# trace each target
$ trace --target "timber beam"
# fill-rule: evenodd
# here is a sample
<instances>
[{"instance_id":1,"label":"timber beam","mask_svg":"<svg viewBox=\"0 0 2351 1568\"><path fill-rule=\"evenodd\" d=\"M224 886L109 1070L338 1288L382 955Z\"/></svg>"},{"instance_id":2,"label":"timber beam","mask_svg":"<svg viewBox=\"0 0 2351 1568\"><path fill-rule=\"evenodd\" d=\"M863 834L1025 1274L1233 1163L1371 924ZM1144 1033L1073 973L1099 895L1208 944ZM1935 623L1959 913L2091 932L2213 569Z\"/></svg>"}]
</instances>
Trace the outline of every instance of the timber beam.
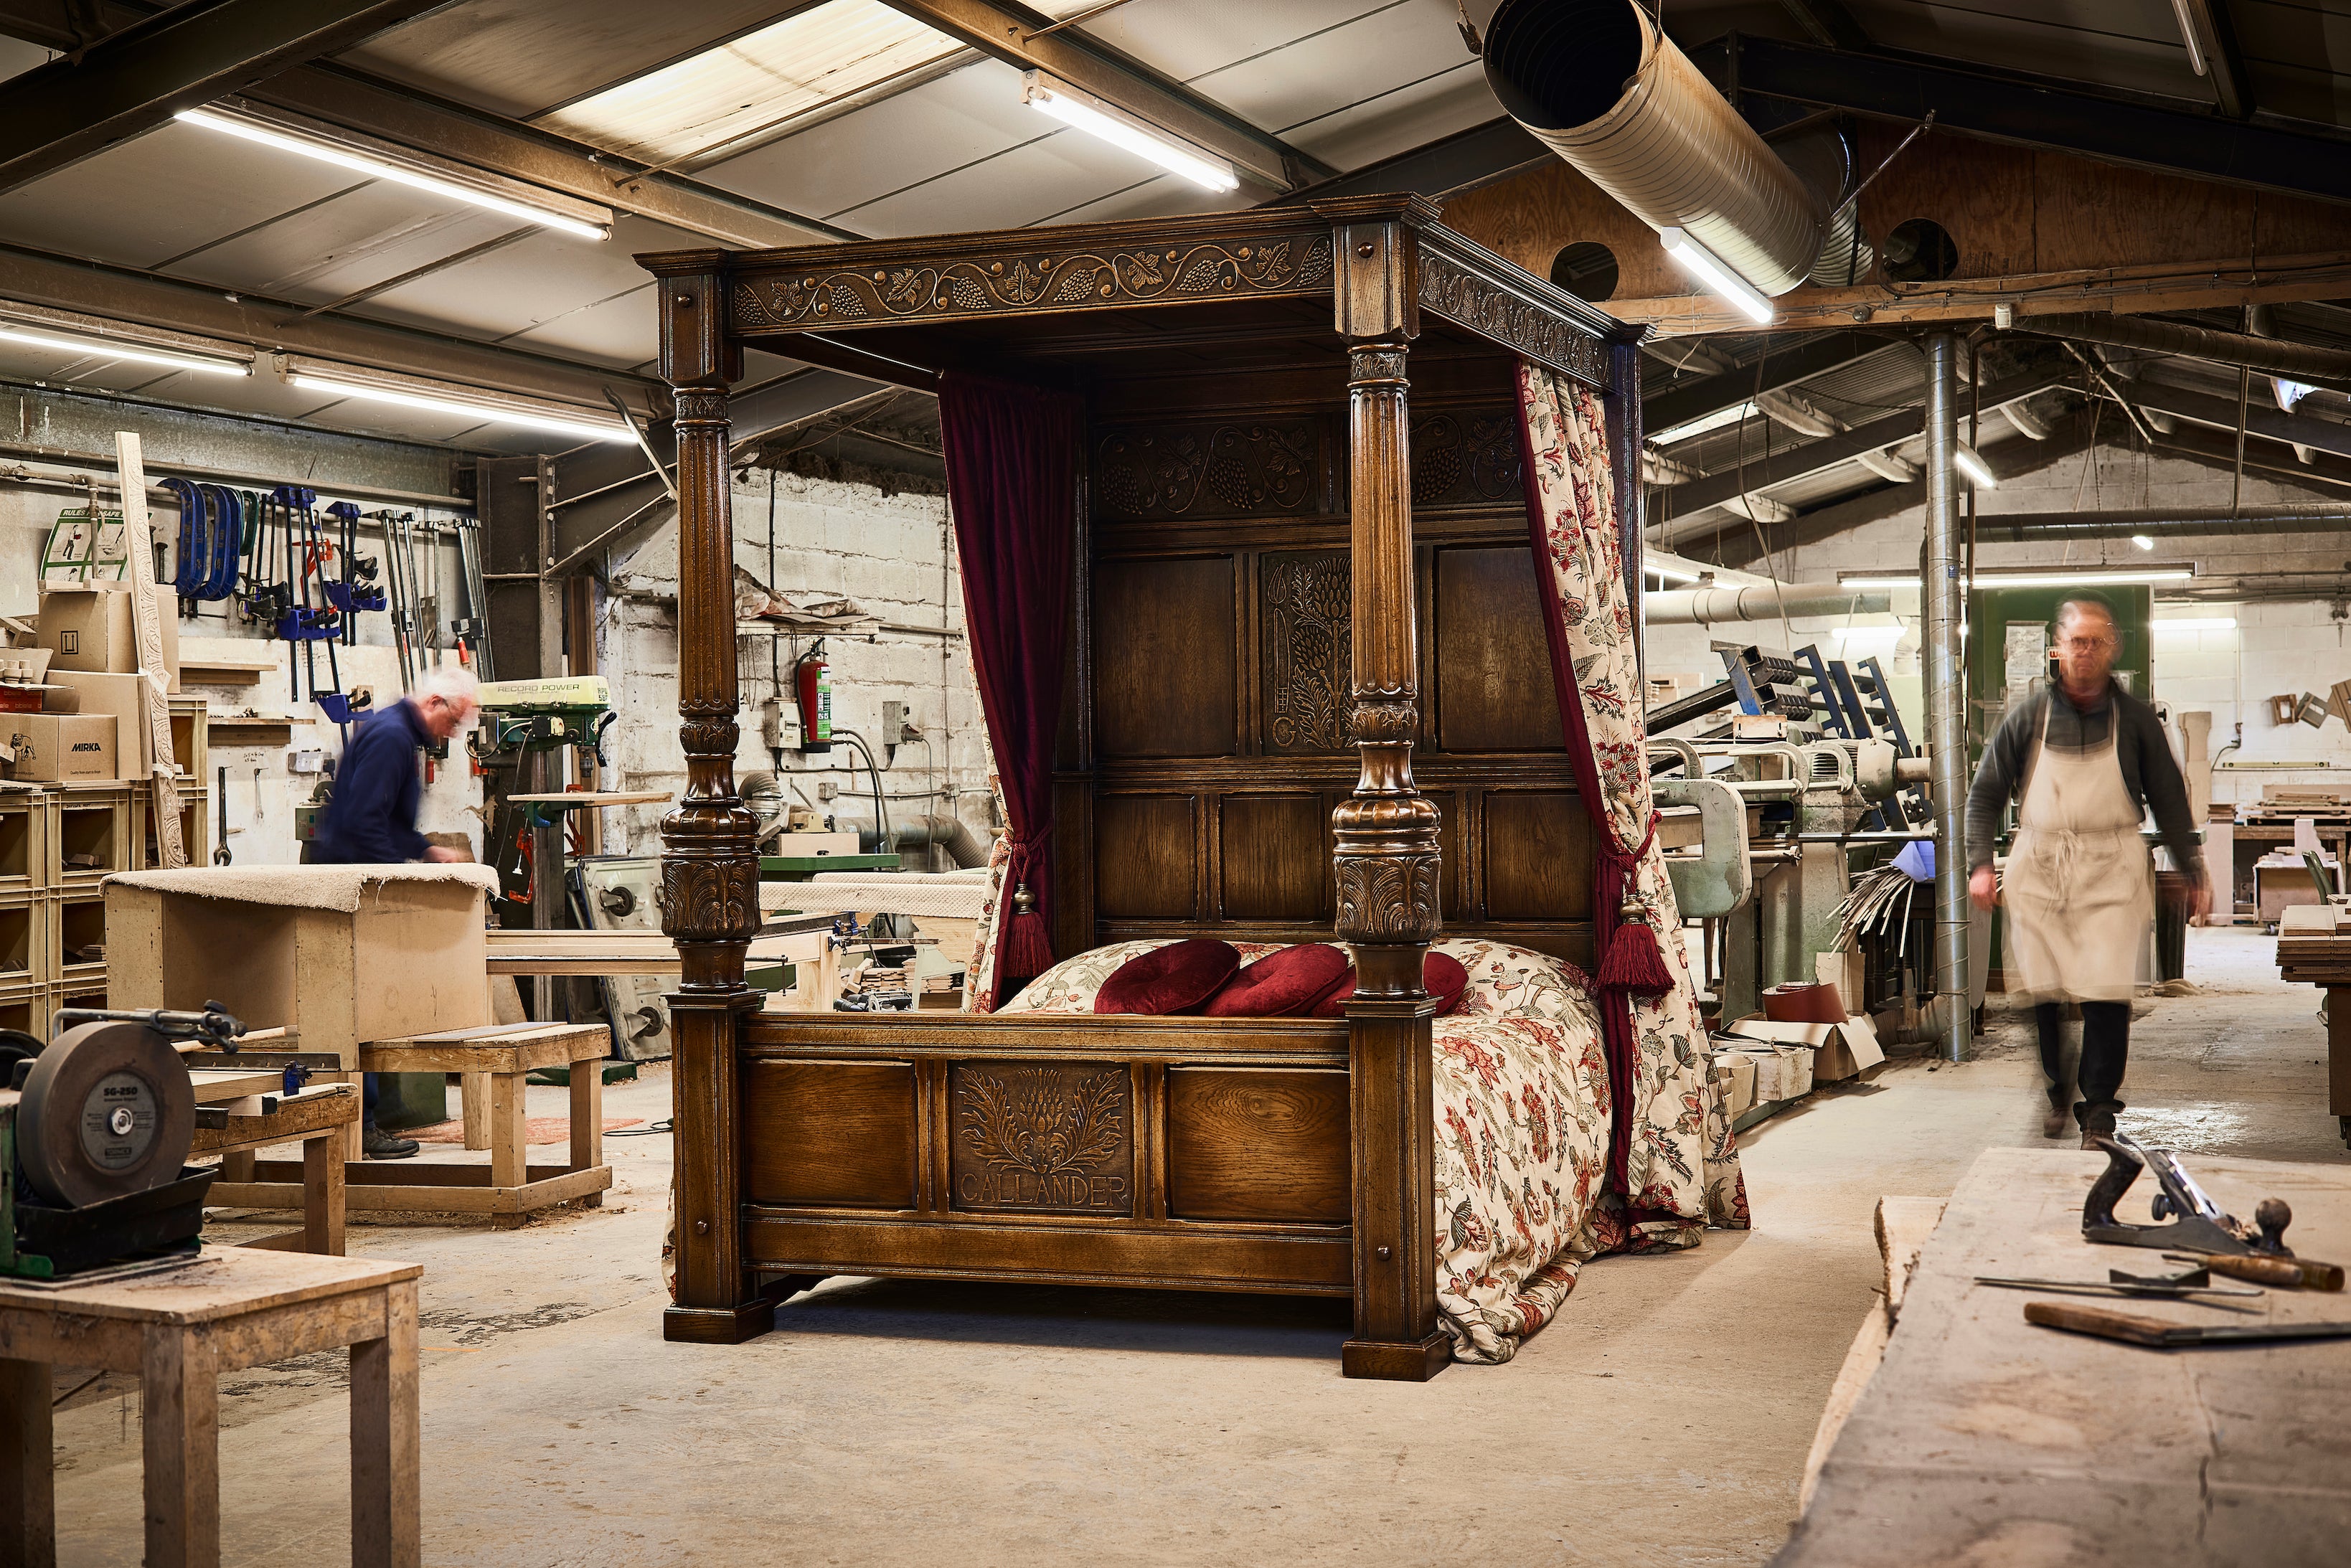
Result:
<instances>
[{"instance_id":1,"label":"timber beam","mask_svg":"<svg viewBox=\"0 0 2351 1568\"><path fill-rule=\"evenodd\" d=\"M1043 71L1230 162L1248 177L1276 191L1291 190L1330 178L1338 171L1259 128L1197 91L1075 28L1050 32L1052 19L1012 0L884 0L891 7L1018 69Z\"/></svg>"},{"instance_id":2,"label":"timber beam","mask_svg":"<svg viewBox=\"0 0 2351 1568\"><path fill-rule=\"evenodd\" d=\"M280 71L245 89L256 101L643 217L737 248L792 247L858 237L852 232L670 172L647 172L645 165L518 122L464 108L323 61ZM84 43L66 0L0 0L0 33L65 51ZM132 26L152 12L119 0L89 0L99 21L116 28Z\"/></svg>"},{"instance_id":3,"label":"timber beam","mask_svg":"<svg viewBox=\"0 0 2351 1568\"><path fill-rule=\"evenodd\" d=\"M194 108L316 57L333 53L444 4L445 0L189 0L135 20L7 81L8 113L0 117L0 193L16 188L162 124L181 110Z\"/></svg>"},{"instance_id":4,"label":"timber beam","mask_svg":"<svg viewBox=\"0 0 2351 1568\"><path fill-rule=\"evenodd\" d=\"M2279 410L2269 398L2264 388L2262 394L2250 397L2242 406L2243 426L2251 436L2351 458L2351 425ZM2241 409L2236 400L2176 387L2142 377L2128 383L2128 396L2140 411L2151 411L2231 433L2239 427Z\"/></svg>"},{"instance_id":5,"label":"timber beam","mask_svg":"<svg viewBox=\"0 0 2351 1568\"><path fill-rule=\"evenodd\" d=\"M1900 340L1851 332L1794 338L1785 346L1776 343L1765 354L1759 367L1735 368L1685 385L1665 384L1643 400L1644 427L1656 434L1740 405L1757 394L1759 368L1761 392L1782 390L1850 364L1889 347Z\"/></svg>"},{"instance_id":6,"label":"timber beam","mask_svg":"<svg viewBox=\"0 0 2351 1568\"><path fill-rule=\"evenodd\" d=\"M1738 98L1760 97L1917 123L1933 110L1938 129L2287 195L2351 203L2351 141L2333 128L2263 116L2234 120L2190 100L2099 92L2073 83L1909 56L1855 54L1813 45L1734 34L1691 53L1719 81L1733 82Z\"/></svg>"}]
</instances>

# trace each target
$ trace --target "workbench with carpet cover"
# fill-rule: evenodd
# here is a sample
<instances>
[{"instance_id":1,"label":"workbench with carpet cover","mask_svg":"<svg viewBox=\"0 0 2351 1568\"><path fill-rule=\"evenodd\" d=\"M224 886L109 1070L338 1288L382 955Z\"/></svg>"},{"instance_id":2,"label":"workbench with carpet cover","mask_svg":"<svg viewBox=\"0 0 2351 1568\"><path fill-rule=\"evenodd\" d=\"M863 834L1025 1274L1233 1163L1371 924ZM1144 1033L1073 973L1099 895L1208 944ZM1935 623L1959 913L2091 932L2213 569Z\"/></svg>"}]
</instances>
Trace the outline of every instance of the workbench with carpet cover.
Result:
<instances>
[{"instance_id":1,"label":"workbench with carpet cover","mask_svg":"<svg viewBox=\"0 0 2351 1568\"><path fill-rule=\"evenodd\" d=\"M1708 1224L1744 1224L1744 1195L1653 834L1638 674L1638 333L1442 227L1427 203L1394 195L1195 216L763 252L651 255L677 411L682 734L690 782L664 827L664 910L684 967L676 999L677 1271L669 1337L729 1343L768 1330L791 1292L832 1273L1336 1294L1353 1302L1347 1374L1426 1379L1450 1359L1506 1360L1597 1253L1694 1246ZM745 345L938 394L969 646L1004 811L961 1014L761 1014L741 975L760 908L750 819L736 796L737 692L726 405ZM1326 1018L1097 1011L1123 963L1204 938L1261 964L1275 947L1340 943L1354 985ZM1443 1017L1425 983L1432 944L1468 971L1458 1012Z\"/></svg>"}]
</instances>

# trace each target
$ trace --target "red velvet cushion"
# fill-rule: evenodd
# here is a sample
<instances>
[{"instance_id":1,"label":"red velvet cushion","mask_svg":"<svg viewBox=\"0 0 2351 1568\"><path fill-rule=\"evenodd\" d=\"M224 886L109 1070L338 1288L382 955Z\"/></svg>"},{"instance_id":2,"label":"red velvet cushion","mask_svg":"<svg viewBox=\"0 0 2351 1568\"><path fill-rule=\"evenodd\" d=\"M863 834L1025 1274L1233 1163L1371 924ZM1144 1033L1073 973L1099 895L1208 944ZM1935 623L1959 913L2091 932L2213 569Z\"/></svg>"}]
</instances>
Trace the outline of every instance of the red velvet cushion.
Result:
<instances>
[{"instance_id":1,"label":"red velvet cushion","mask_svg":"<svg viewBox=\"0 0 2351 1568\"><path fill-rule=\"evenodd\" d=\"M1232 977L1239 964L1238 952L1228 943L1207 939L1189 939L1157 948L1125 962L1102 984L1093 1009L1099 1014L1175 1014L1195 1010Z\"/></svg>"},{"instance_id":2,"label":"red velvet cushion","mask_svg":"<svg viewBox=\"0 0 2351 1568\"><path fill-rule=\"evenodd\" d=\"M1437 1015L1449 1014L1458 1007L1468 982L1467 970L1458 961L1444 954L1431 952L1424 963L1424 987L1438 1000ZM1356 973L1351 968L1343 978L1311 1009L1311 1017L1332 1018L1343 1016L1344 1004L1353 997Z\"/></svg>"},{"instance_id":3,"label":"red velvet cushion","mask_svg":"<svg viewBox=\"0 0 2351 1568\"><path fill-rule=\"evenodd\" d=\"M1303 1015L1325 994L1346 978L1350 967L1346 953L1331 944L1303 944L1280 948L1240 969L1201 1009L1206 1017L1279 1017Z\"/></svg>"}]
</instances>

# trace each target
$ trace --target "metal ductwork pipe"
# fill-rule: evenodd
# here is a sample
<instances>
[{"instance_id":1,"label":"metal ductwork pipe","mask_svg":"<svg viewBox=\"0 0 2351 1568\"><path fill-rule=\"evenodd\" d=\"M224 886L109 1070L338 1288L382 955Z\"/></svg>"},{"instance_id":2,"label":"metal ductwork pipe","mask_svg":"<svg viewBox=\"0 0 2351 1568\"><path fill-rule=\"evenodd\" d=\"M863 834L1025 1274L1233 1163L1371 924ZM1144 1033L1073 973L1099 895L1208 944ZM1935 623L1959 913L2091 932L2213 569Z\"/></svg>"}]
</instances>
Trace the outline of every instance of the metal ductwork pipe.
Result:
<instances>
[{"instance_id":1,"label":"metal ductwork pipe","mask_svg":"<svg viewBox=\"0 0 2351 1568\"><path fill-rule=\"evenodd\" d=\"M1975 528L1979 541L2016 542L2108 538L2144 535L2153 538L2205 537L2220 538L2313 533L2351 533L2351 507L2334 504L2243 507L2232 514L2225 509L2196 511L2169 508L2086 513L2012 514L1980 517Z\"/></svg>"},{"instance_id":2,"label":"metal ductwork pipe","mask_svg":"<svg viewBox=\"0 0 2351 1568\"><path fill-rule=\"evenodd\" d=\"M2056 314L2023 319L2018 330L2111 347L2196 358L2340 390L2351 390L2351 351L2316 347L2256 336L2134 316L2098 314Z\"/></svg>"},{"instance_id":3,"label":"metal ductwork pipe","mask_svg":"<svg viewBox=\"0 0 2351 1568\"><path fill-rule=\"evenodd\" d=\"M1937 839L1936 1003L1947 1060L1963 1061L1970 1037L1969 875L1964 810L1968 775L1961 649L1959 486L1954 465L1957 439L1956 364L1960 351L1956 335L1939 330L1927 340L1928 364L1926 418L1928 499L1924 605L1927 624L1923 659Z\"/></svg>"},{"instance_id":4,"label":"metal ductwork pipe","mask_svg":"<svg viewBox=\"0 0 2351 1568\"><path fill-rule=\"evenodd\" d=\"M1791 617L1890 612L1892 595L1886 590L1856 590L1831 582L1681 590L1645 593L1641 603L1644 619L1651 625L1711 625L1719 623L1775 621L1784 614Z\"/></svg>"},{"instance_id":5,"label":"metal ductwork pipe","mask_svg":"<svg viewBox=\"0 0 2351 1568\"><path fill-rule=\"evenodd\" d=\"M970 869L987 864L991 844L959 818L939 813L932 813L893 822L891 839L898 850L911 850L933 844L946 851L959 869ZM860 825L858 829L861 852L879 852L884 837L877 829ZM844 794L844 801L855 799Z\"/></svg>"},{"instance_id":6,"label":"metal ductwork pipe","mask_svg":"<svg viewBox=\"0 0 2351 1568\"><path fill-rule=\"evenodd\" d=\"M1488 82L1509 115L1652 228L1679 227L1762 293L1774 297L1797 287L1823 257L1827 207L1842 192L1815 193L1772 150L1632 0L1505 0L1486 28L1484 59Z\"/></svg>"}]
</instances>

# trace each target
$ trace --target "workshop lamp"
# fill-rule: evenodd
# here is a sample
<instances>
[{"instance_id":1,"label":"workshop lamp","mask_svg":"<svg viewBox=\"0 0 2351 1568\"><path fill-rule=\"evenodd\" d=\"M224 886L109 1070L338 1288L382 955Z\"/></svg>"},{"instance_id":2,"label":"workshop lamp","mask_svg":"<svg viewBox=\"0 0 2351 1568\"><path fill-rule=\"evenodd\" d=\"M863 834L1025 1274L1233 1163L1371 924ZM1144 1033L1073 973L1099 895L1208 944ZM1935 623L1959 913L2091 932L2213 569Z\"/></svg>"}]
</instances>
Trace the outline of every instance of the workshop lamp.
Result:
<instances>
[{"instance_id":1,"label":"workshop lamp","mask_svg":"<svg viewBox=\"0 0 2351 1568\"><path fill-rule=\"evenodd\" d=\"M289 386L352 399L569 435L586 440L624 444L633 443L635 436L625 423L593 419L567 405L507 397L462 387L357 368L278 356L277 367L280 380Z\"/></svg>"},{"instance_id":2,"label":"workshop lamp","mask_svg":"<svg viewBox=\"0 0 2351 1568\"><path fill-rule=\"evenodd\" d=\"M179 110L177 120L505 214L590 240L601 241L610 237L609 214L601 224L577 214L596 211L588 203L578 204L576 212L527 199L520 183L511 183L514 195L491 188L488 180L475 183L321 136L209 109Z\"/></svg>"},{"instance_id":3,"label":"workshop lamp","mask_svg":"<svg viewBox=\"0 0 2351 1568\"><path fill-rule=\"evenodd\" d=\"M1669 256L1707 287L1708 291L1724 299L1757 323L1765 325L1773 319L1774 308L1770 299L1682 229L1671 226L1659 231L1660 240Z\"/></svg>"},{"instance_id":4,"label":"workshop lamp","mask_svg":"<svg viewBox=\"0 0 2351 1568\"><path fill-rule=\"evenodd\" d=\"M1953 465L1977 486L1987 489L1997 488L1997 479L1980 453L1966 442L1954 440Z\"/></svg>"},{"instance_id":5,"label":"workshop lamp","mask_svg":"<svg viewBox=\"0 0 2351 1568\"><path fill-rule=\"evenodd\" d=\"M1154 125L1040 70L1024 72L1024 101L1046 114L1155 163L1212 192L1228 193L1237 189L1240 182L1233 165L1219 156L1184 142Z\"/></svg>"},{"instance_id":6,"label":"workshop lamp","mask_svg":"<svg viewBox=\"0 0 2351 1568\"><path fill-rule=\"evenodd\" d=\"M53 329L44 325L29 325L0 317L0 341L220 376L245 377L251 373L248 361L187 352L141 343L129 343L106 336Z\"/></svg>"}]
</instances>

